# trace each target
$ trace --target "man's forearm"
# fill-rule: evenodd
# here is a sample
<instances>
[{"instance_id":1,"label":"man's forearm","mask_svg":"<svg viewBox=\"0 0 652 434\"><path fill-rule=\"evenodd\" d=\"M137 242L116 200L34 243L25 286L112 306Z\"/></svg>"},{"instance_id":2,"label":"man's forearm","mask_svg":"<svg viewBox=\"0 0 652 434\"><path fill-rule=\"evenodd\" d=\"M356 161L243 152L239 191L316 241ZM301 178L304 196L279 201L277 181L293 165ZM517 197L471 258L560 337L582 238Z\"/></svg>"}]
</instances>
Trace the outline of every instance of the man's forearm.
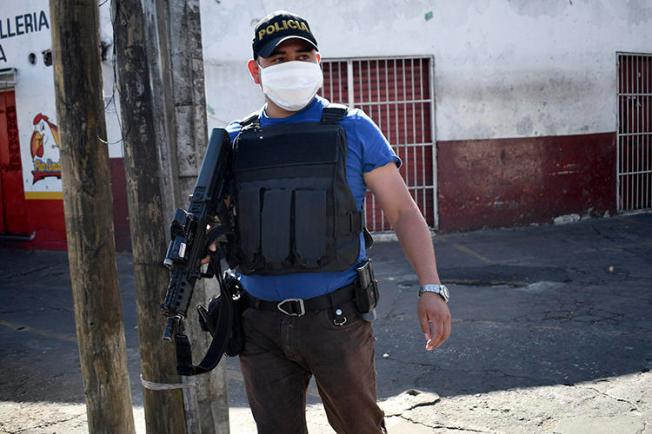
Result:
<instances>
[{"instance_id":1,"label":"man's forearm","mask_svg":"<svg viewBox=\"0 0 652 434\"><path fill-rule=\"evenodd\" d=\"M402 214L394 226L395 231L407 258L414 269L418 277L420 285L429 284L439 284L440 280L437 271L435 254L430 231L419 209L415 208Z\"/></svg>"}]
</instances>

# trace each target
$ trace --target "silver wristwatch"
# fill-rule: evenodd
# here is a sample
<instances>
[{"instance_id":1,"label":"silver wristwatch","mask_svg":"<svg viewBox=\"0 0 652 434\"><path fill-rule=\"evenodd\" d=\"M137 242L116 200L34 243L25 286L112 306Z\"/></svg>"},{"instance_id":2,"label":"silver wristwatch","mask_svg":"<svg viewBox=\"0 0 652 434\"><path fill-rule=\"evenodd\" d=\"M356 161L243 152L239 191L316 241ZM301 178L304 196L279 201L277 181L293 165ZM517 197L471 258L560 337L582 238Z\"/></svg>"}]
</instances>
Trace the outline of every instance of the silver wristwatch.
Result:
<instances>
[{"instance_id":1,"label":"silver wristwatch","mask_svg":"<svg viewBox=\"0 0 652 434\"><path fill-rule=\"evenodd\" d=\"M425 292L430 292L439 294L444 300L447 304L449 301L449 293L448 289L445 285L441 284L427 284L420 287L418 295L421 296Z\"/></svg>"}]
</instances>

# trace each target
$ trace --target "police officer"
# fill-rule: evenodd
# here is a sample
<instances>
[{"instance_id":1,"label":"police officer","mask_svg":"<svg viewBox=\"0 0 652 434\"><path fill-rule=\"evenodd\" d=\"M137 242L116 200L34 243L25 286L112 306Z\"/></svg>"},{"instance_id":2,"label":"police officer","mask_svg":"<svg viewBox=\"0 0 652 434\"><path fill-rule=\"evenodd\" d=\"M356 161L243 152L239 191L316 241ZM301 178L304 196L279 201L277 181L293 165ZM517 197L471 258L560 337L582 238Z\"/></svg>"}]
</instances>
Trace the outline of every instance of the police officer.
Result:
<instances>
[{"instance_id":1,"label":"police officer","mask_svg":"<svg viewBox=\"0 0 652 434\"><path fill-rule=\"evenodd\" d=\"M417 301L417 315L429 351L437 347L449 337L451 324L447 290L439 281L430 231L399 173L400 161L375 123L360 110L336 106L316 95L323 81L317 42L305 18L281 10L261 19L254 30L253 57L246 65L255 83L261 86L266 102L261 109L241 121L231 123L227 128L234 145L234 167L239 269L249 307L242 313L246 344L239 357L248 399L259 433L306 433L305 407L308 382L313 375L330 424L338 433L386 433L383 414L376 402L374 338L369 317L373 314L374 290L366 254L369 241L364 229L363 202L367 187L373 193L397 235L407 257L417 273L421 287Z\"/></svg>"}]
</instances>

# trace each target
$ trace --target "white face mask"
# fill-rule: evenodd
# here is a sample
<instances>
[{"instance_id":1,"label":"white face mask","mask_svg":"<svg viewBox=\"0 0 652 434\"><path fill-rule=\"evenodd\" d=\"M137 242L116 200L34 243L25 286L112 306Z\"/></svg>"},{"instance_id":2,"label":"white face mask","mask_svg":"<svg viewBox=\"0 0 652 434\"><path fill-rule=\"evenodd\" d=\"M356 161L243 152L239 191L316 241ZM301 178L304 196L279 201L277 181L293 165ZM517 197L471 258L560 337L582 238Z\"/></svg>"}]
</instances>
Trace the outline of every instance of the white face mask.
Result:
<instances>
[{"instance_id":1,"label":"white face mask","mask_svg":"<svg viewBox=\"0 0 652 434\"><path fill-rule=\"evenodd\" d=\"M297 111L305 107L313 98L323 83L323 76L321 68L317 63L302 61L292 61L266 67L261 69L261 80L263 93L278 106L289 111Z\"/></svg>"}]
</instances>

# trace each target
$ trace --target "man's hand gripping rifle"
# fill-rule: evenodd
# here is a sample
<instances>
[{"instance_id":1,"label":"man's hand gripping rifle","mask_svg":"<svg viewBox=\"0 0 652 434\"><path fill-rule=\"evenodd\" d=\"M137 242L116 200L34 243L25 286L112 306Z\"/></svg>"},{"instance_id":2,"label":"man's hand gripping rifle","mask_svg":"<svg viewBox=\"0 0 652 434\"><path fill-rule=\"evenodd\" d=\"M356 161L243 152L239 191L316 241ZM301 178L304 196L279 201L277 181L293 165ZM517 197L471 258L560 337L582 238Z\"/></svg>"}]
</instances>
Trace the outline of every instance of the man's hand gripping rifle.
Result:
<instances>
[{"instance_id":1,"label":"man's hand gripping rifle","mask_svg":"<svg viewBox=\"0 0 652 434\"><path fill-rule=\"evenodd\" d=\"M227 199L229 195L231 147L228 134L225 129L213 129L209 143L190 201L189 210L177 209L171 225L171 239L164 262L171 271L170 283L161 310L168 320L162 338L167 341L175 340L177 356L177 370L180 375L194 375L209 371L216 366L224 351L233 314L232 299L238 296L239 289L237 279L229 275L223 278L219 260L224 257L227 238L231 236L233 226L231 204ZM184 332L184 324L196 281L202 277L212 277L214 274L220 283L221 297L227 302L221 303L217 335L215 335L206 355L199 365L193 367L189 341ZM202 259L209 253L208 246L215 241L219 242L217 252L211 254L211 259L207 272L203 274L200 269Z\"/></svg>"}]
</instances>

